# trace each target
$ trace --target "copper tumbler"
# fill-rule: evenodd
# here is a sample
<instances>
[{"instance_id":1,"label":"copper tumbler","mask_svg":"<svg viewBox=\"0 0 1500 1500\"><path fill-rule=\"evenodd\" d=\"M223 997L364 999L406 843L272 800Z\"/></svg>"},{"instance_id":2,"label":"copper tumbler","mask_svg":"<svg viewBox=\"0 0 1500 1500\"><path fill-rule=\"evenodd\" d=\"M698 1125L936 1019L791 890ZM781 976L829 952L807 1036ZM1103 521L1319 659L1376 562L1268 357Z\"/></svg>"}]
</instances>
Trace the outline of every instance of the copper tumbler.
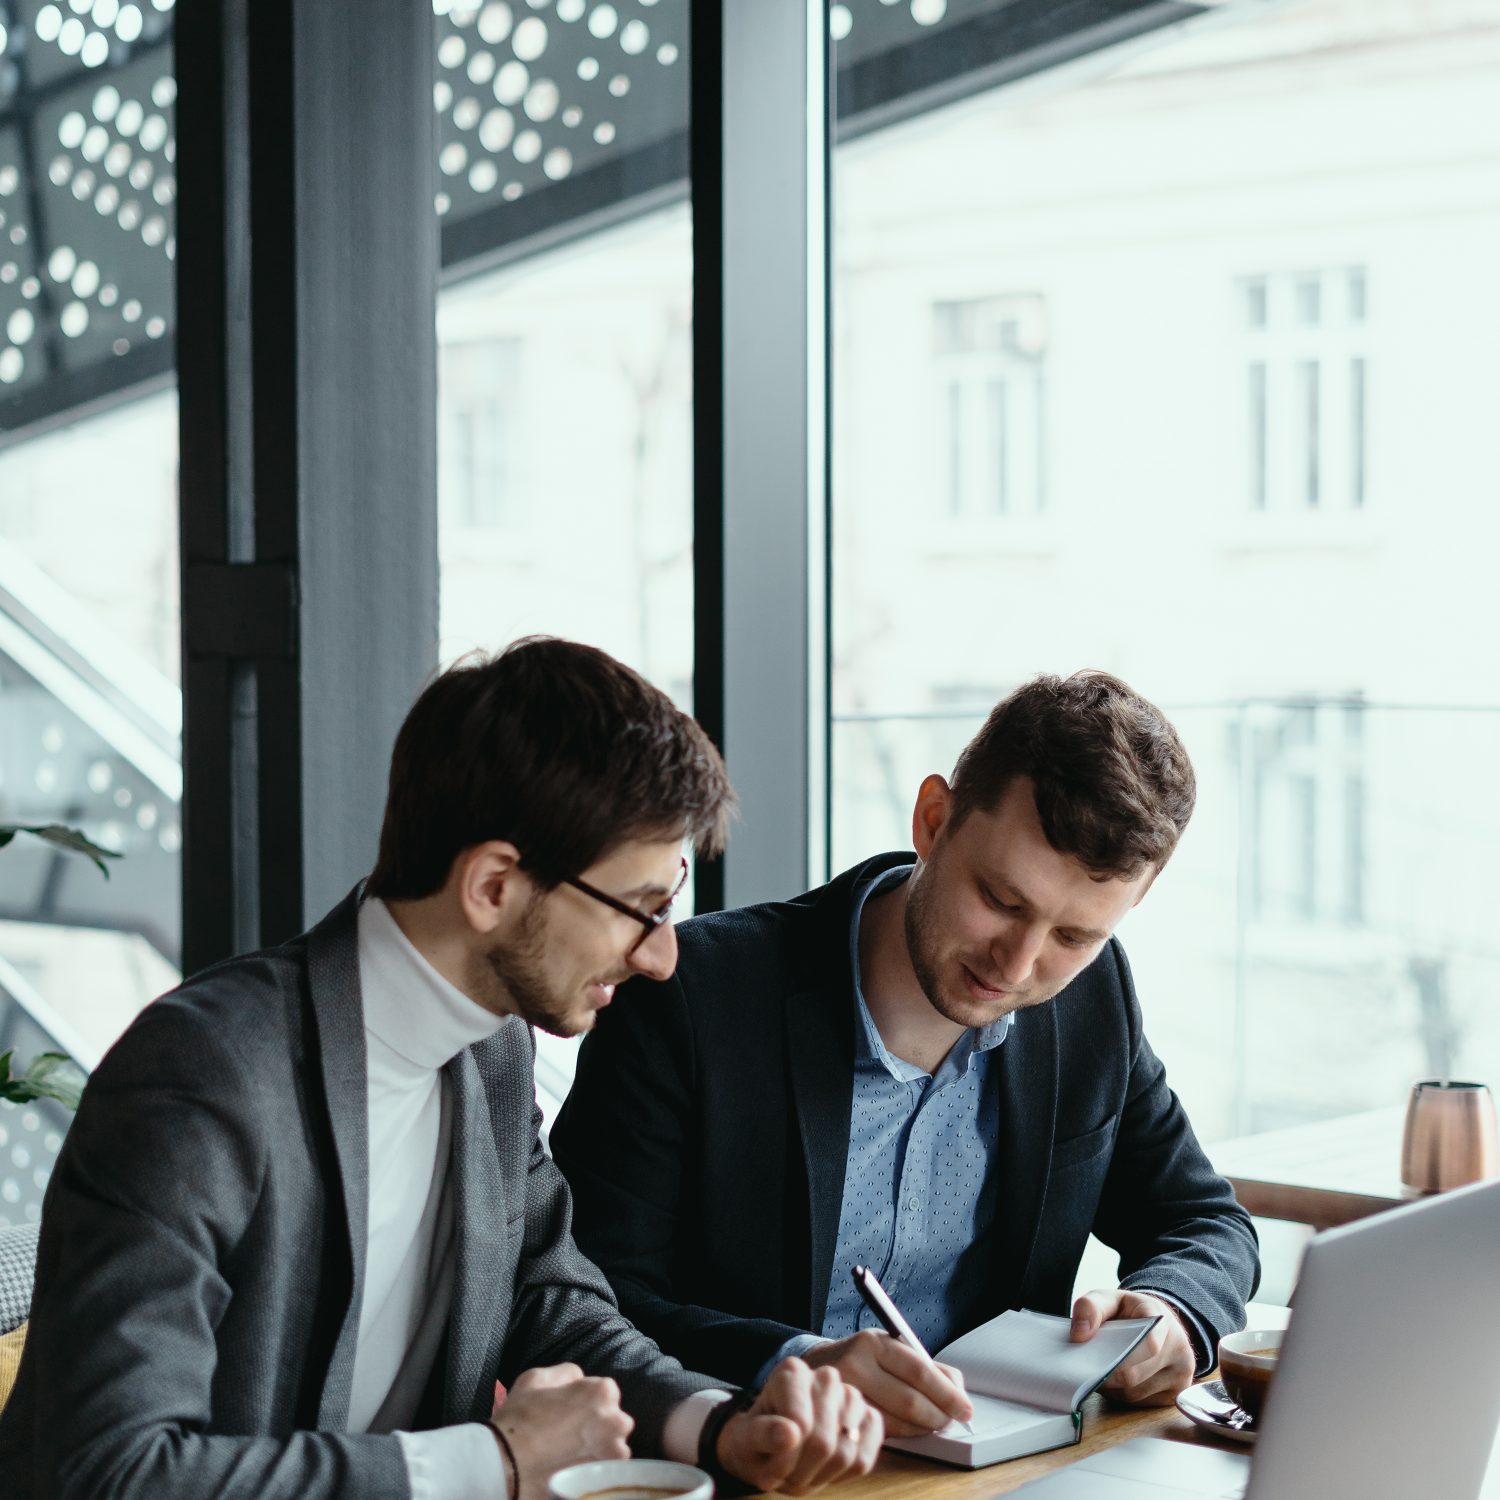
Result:
<instances>
[{"instance_id":1,"label":"copper tumbler","mask_svg":"<svg viewBox=\"0 0 1500 1500\"><path fill-rule=\"evenodd\" d=\"M1402 1151L1401 1180L1408 1187L1421 1192L1441 1191L1500 1174L1500 1150L1497 1146L1496 1110L1490 1089L1482 1083L1426 1079L1413 1086L1406 1117Z\"/></svg>"}]
</instances>

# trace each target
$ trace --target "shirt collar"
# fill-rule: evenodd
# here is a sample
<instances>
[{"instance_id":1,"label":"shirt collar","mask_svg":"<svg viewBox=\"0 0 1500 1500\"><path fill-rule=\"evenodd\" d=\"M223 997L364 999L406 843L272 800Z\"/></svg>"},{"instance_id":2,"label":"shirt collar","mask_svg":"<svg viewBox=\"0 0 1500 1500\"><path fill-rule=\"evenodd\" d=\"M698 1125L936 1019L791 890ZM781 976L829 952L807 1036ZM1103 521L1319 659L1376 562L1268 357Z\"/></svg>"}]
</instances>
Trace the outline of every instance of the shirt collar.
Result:
<instances>
[{"instance_id":1,"label":"shirt collar","mask_svg":"<svg viewBox=\"0 0 1500 1500\"><path fill-rule=\"evenodd\" d=\"M405 1062L427 1070L438 1071L466 1048L490 1037L507 1018L488 1012L438 973L403 933L383 901L370 896L361 905L358 918L358 951L365 1029Z\"/></svg>"},{"instance_id":2,"label":"shirt collar","mask_svg":"<svg viewBox=\"0 0 1500 1500\"><path fill-rule=\"evenodd\" d=\"M877 1063L897 1079L907 1081L928 1076L922 1068L892 1055L885 1046L871 1015L863 991L859 947L860 932L865 903L873 896L891 889L908 878L916 867L914 862L876 872L859 883L854 889L850 931L851 971L858 1024L856 1028L856 1063ZM946 1061L952 1065L967 1066L975 1056L989 1051L1004 1042L1014 1017L1008 1012L979 1028L972 1028L959 1039Z\"/></svg>"}]
</instances>

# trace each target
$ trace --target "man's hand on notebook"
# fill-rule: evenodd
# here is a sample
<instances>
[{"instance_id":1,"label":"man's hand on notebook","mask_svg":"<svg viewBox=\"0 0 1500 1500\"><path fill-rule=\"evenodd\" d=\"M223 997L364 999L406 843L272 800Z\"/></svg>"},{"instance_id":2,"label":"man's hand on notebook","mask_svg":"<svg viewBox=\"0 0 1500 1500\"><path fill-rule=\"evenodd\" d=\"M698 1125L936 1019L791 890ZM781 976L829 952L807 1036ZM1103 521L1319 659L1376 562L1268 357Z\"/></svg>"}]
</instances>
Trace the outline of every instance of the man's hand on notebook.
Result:
<instances>
[{"instance_id":1,"label":"man's hand on notebook","mask_svg":"<svg viewBox=\"0 0 1500 1500\"><path fill-rule=\"evenodd\" d=\"M1094 1291L1078 1298L1072 1310L1071 1342L1090 1340L1104 1323L1115 1319L1159 1316L1161 1320L1100 1388L1107 1396L1132 1405L1171 1405L1180 1392L1192 1383L1197 1361L1190 1337L1178 1311L1167 1301L1143 1292L1116 1289Z\"/></svg>"},{"instance_id":2,"label":"man's hand on notebook","mask_svg":"<svg viewBox=\"0 0 1500 1500\"><path fill-rule=\"evenodd\" d=\"M888 1436L913 1437L944 1428L952 1418L967 1422L973 1415L973 1406L966 1396L962 1374L948 1365L930 1364L884 1331L867 1328L847 1338L821 1343L802 1356L811 1367L834 1367L845 1382L857 1388L882 1415Z\"/></svg>"}]
</instances>

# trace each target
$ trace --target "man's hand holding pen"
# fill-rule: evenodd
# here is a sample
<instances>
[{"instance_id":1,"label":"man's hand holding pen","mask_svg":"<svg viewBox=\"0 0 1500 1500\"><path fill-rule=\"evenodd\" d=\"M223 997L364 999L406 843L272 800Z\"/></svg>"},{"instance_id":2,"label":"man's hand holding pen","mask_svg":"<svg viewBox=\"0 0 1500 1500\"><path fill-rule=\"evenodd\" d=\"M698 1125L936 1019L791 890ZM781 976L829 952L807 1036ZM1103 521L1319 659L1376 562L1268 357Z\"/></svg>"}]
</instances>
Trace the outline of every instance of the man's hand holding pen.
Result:
<instances>
[{"instance_id":1,"label":"man's hand holding pen","mask_svg":"<svg viewBox=\"0 0 1500 1500\"><path fill-rule=\"evenodd\" d=\"M856 1387L884 1419L886 1434L895 1437L919 1436L940 1429L953 1419L969 1421L974 1409L966 1395L960 1371L926 1359L882 1330L864 1329L847 1338L826 1342L812 1348L802 1357L812 1368L834 1367L846 1384Z\"/></svg>"}]
</instances>

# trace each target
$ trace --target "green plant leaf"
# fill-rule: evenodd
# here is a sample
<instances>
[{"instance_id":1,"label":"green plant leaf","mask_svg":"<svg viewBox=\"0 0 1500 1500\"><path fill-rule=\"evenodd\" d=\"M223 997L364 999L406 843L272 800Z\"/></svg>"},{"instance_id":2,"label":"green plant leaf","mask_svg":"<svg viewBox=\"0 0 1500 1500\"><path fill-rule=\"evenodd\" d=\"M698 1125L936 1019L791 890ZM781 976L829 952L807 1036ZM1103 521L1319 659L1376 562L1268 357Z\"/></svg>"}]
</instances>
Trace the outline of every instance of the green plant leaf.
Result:
<instances>
[{"instance_id":1,"label":"green plant leaf","mask_svg":"<svg viewBox=\"0 0 1500 1500\"><path fill-rule=\"evenodd\" d=\"M0 1056L0 1085L9 1080L11 1067L11 1060L14 1054L14 1049L9 1049Z\"/></svg>"},{"instance_id":2,"label":"green plant leaf","mask_svg":"<svg viewBox=\"0 0 1500 1500\"><path fill-rule=\"evenodd\" d=\"M25 1072L17 1076L0 1078L0 1097L18 1105L43 1097L53 1099L76 1111L86 1082L86 1074L66 1053L46 1052L35 1057ZM7 1075L12 1053L4 1054Z\"/></svg>"},{"instance_id":3,"label":"green plant leaf","mask_svg":"<svg viewBox=\"0 0 1500 1500\"><path fill-rule=\"evenodd\" d=\"M26 833L67 852L80 854L90 859L107 879L110 872L104 860L121 858L118 853L101 847L93 842L78 830L60 824L30 825L0 824L0 849L9 845L18 833Z\"/></svg>"}]
</instances>

